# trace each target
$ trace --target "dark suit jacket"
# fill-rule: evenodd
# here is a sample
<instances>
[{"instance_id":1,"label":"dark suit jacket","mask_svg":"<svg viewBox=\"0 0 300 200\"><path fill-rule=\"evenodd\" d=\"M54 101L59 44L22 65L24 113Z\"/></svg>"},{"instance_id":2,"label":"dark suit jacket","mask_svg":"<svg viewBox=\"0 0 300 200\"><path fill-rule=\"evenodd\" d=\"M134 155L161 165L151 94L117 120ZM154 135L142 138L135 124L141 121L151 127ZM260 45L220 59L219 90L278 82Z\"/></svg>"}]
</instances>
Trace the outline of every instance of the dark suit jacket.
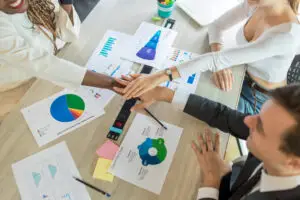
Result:
<instances>
[{"instance_id":1,"label":"dark suit jacket","mask_svg":"<svg viewBox=\"0 0 300 200\"><path fill-rule=\"evenodd\" d=\"M234 136L241 139L246 139L249 134L249 130L243 121L246 115L219 103L214 102L205 98L195 95L191 94L185 107L184 112L193 116L205 122L212 127L220 129L221 131L229 133ZM250 153L248 157L242 170L236 180L230 191L229 186L230 174L225 175L222 180L220 188L220 193L219 200L230 200L231 195L236 191L239 186L248 180L251 175L261 162ZM246 196L243 200L300 200L300 186L291 190L267 192L263 193L258 191ZM215 200L213 199L207 199L200 199L203 200Z\"/></svg>"}]
</instances>

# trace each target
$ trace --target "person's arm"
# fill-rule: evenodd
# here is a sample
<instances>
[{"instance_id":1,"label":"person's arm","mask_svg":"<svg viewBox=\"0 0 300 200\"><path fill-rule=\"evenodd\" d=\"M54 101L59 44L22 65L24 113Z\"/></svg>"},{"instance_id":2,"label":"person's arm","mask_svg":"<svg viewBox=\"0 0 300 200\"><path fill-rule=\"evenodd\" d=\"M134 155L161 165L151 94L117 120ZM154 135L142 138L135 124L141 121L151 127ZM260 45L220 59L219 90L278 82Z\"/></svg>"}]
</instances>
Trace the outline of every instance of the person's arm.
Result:
<instances>
[{"instance_id":1,"label":"person's arm","mask_svg":"<svg viewBox=\"0 0 300 200\"><path fill-rule=\"evenodd\" d=\"M170 68L172 72L173 79L183 77L187 77L192 74L201 72L210 71L214 72L238 65L256 62L268 58L289 54L293 55L296 51L300 41L297 38L296 33L290 32L277 32L273 31L265 33L257 40L234 48L222 50L218 52L213 52L201 55L192 60ZM137 97L159 85L164 82L169 81L169 75L163 70L153 74L142 76L129 83L123 91L124 97L128 99ZM289 26L289 24L284 24L281 28L294 28L292 27L283 27L285 26ZM259 66L262 67L267 68L270 66Z\"/></svg>"},{"instance_id":2,"label":"person's arm","mask_svg":"<svg viewBox=\"0 0 300 200\"><path fill-rule=\"evenodd\" d=\"M181 77L185 77L190 74L202 72L210 70L210 71L215 72L232 66L255 62L261 60L275 56L285 55L290 53L294 53L297 47L298 43L293 34L289 33L276 33L267 35L268 34L264 35L256 41L230 49L225 49L217 52L213 52L201 55L194 59L190 61L177 66L177 70ZM175 77L173 78L178 78L175 72ZM165 79L167 79L167 77L164 73Z\"/></svg>"},{"instance_id":3,"label":"person's arm","mask_svg":"<svg viewBox=\"0 0 300 200\"><path fill-rule=\"evenodd\" d=\"M200 120L206 122L210 126L231 134L236 137L246 140L249 134L249 129L244 123L244 119L246 115L230 108L224 105L194 94L190 94L186 92L181 90L177 90L173 96L169 95L168 99L172 99L172 104L180 109L184 108L183 109L183 113L184 112Z\"/></svg>"},{"instance_id":4,"label":"person's arm","mask_svg":"<svg viewBox=\"0 0 300 200\"><path fill-rule=\"evenodd\" d=\"M142 109L150 105L156 101L162 101L170 103L175 107L180 110L200 120L205 122L212 127L217 128L224 132L230 133L234 136L246 140L249 134L249 128L244 124L244 119L246 115L230 108L224 105L194 94L191 94L179 88L176 92L168 88L159 86L139 97L143 102L135 106L134 110Z\"/></svg>"},{"instance_id":5,"label":"person's arm","mask_svg":"<svg viewBox=\"0 0 300 200\"><path fill-rule=\"evenodd\" d=\"M58 37L62 40L66 42L72 42L79 38L79 37L81 22L77 13L73 6L73 0L60 0L60 6L58 10L59 11L55 13L56 15L56 30Z\"/></svg>"},{"instance_id":6,"label":"person's arm","mask_svg":"<svg viewBox=\"0 0 300 200\"><path fill-rule=\"evenodd\" d=\"M20 67L24 69L29 73L36 77L51 81L63 87L72 88L76 88L83 84L85 85L110 89L114 86L114 82L113 78L100 74L89 71L84 68L66 60L59 58L41 48L34 48L28 44L24 38L18 35L18 33L11 22L5 17L0 17L0 60L7 63L10 67Z\"/></svg>"},{"instance_id":7,"label":"person's arm","mask_svg":"<svg viewBox=\"0 0 300 200\"><path fill-rule=\"evenodd\" d=\"M223 43L223 32L239 22L243 20L248 16L250 9L248 4L246 0L244 2L231 9L225 13L208 26L209 44L210 44L212 49L220 50Z\"/></svg>"}]
</instances>

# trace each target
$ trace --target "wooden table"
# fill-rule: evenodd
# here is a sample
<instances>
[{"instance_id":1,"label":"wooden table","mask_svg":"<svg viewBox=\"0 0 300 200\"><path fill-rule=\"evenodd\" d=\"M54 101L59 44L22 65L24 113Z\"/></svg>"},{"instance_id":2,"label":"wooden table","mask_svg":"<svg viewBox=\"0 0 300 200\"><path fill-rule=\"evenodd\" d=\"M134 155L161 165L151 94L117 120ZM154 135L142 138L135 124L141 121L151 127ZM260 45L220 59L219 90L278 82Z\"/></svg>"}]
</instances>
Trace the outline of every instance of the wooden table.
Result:
<instances>
[{"instance_id":1,"label":"wooden table","mask_svg":"<svg viewBox=\"0 0 300 200\"><path fill-rule=\"evenodd\" d=\"M46 81L38 80L25 95L16 109L5 118L0 127L0 197L4 200L14 200L21 199L12 173L11 164L64 140L66 141L78 168L83 178L105 190L113 194L111 200L141 200L170 200L195 199L200 185L200 171L196 159L190 146L191 141L196 138L197 134L202 133L206 124L173 108L171 104L160 103L152 106L151 109L159 119L169 122L184 128L184 132L182 136L162 191L159 196L116 178L113 183L109 183L93 179L92 175L97 157L95 151L106 139L106 134L123 104L124 100L120 97L115 97L107 107L105 115L43 147L39 149L21 114L20 109L30 105L61 90L62 89ZM142 0L101 0L82 25L82 30L80 39L63 50L59 56L84 66L89 57L108 28L126 33L133 34L142 21L149 21L156 11L156 1ZM173 46L197 53L204 53L208 51L207 29L199 26L182 11L176 8L172 17L178 21L175 28L179 33ZM222 92L214 87L211 82L209 73L203 73L196 93L225 104L236 109L244 73L244 67L234 68L235 82L232 92ZM222 134L222 152L224 153L229 138L229 134ZM106 199L93 191L89 191L92 199ZM126 126L127 130L136 114L132 114Z\"/></svg>"}]
</instances>

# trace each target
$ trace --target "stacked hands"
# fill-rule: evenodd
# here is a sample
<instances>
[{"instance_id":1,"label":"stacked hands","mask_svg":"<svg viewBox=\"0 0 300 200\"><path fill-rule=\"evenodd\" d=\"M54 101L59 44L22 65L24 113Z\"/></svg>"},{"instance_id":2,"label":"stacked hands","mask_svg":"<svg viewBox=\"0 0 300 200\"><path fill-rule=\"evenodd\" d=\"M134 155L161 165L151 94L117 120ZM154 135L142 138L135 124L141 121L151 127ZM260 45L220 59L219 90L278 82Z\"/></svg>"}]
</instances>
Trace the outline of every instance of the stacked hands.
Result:
<instances>
[{"instance_id":1,"label":"stacked hands","mask_svg":"<svg viewBox=\"0 0 300 200\"><path fill-rule=\"evenodd\" d=\"M171 102L174 96L174 92L168 88L157 86L161 83L165 81L162 75L156 74L149 75L137 74L133 74L129 76L122 76L121 79L116 78L115 81L122 87L114 87L113 89L118 93L127 99L135 98L139 98L141 102L133 107L131 111L135 110L139 110L148 107L152 104L157 101L162 101ZM231 166L223 160L220 154L220 135L215 133L214 144L212 138L212 133L210 130L206 129L204 134L198 136L197 141L193 141L191 145L196 155L198 162L201 167L201 173L203 180L203 187L208 187L219 188L220 183L223 176L227 173L231 171Z\"/></svg>"}]
</instances>

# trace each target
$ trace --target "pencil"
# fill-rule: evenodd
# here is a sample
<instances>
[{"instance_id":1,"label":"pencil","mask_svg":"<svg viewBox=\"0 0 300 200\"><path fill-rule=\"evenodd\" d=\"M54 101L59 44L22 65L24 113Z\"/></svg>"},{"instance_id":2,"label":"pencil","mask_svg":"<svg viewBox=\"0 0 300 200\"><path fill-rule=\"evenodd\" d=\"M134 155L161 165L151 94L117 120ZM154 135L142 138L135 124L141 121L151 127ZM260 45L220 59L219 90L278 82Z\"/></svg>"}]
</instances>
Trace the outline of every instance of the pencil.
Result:
<instances>
[{"instance_id":1,"label":"pencil","mask_svg":"<svg viewBox=\"0 0 300 200\"><path fill-rule=\"evenodd\" d=\"M144 108L145 111L157 122L166 130L167 130L167 127L154 116L147 108Z\"/></svg>"},{"instance_id":2,"label":"pencil","mask_svg":"<svg viewBox=\"0 0 300 200\"><path fill-rule=\"evenodd\" d=\"M73 177L75 180L94 190L108 197L110 197L112 196L108 193L90 184L84 181L79 179L80 178Z\"/></svg>"}]
</instances>

